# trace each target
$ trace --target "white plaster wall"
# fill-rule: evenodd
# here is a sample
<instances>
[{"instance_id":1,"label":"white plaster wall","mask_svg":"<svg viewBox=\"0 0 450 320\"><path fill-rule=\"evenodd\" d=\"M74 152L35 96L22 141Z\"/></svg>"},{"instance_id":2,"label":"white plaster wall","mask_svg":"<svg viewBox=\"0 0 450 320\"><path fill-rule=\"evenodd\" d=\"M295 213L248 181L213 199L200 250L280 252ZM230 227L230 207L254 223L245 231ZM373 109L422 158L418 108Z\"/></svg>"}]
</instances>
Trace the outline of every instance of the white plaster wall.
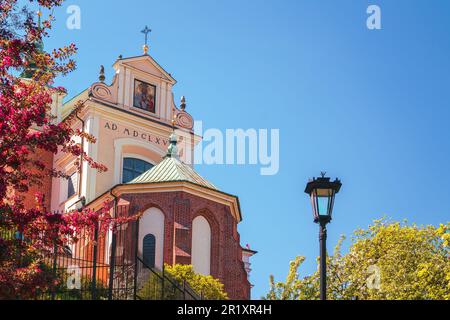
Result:
<instances>
[{"instance_id":1,"label":"white plaster wall","mask_svg":"<svg viewBox=\"0 0 450 320\"><path fill-rule=\"evenodd\" d=\"M194 271L197 273L205 275L210 275L211 248L211 231L210 226L207 220L203 216L199 216L194 219L193 223L192 232L192 263Z\"/></svg>"},{"instance_id":2,"label":"white plaster wall","mask_svg":"<svg viewBox=\"0 0 450 320\"><path fill-rule=\"evenodd\" d=\"M97 170L90 167L86 160L83 163L82 190L82 194L80 195L85 197L87 203L95 199L96 195L96 186ZM88 118L85 123L85 132L93 136L98 139L99 135L99 117L96 115ZM84 143L84 150L88 156L92 158L94 161L98 161L98 143L90 143L85 140Z\"/></svg>"},{"instance_id":3,"label":"white plaster wall","mask_svg":"<svg viewBox=\"0 0 450 320\"><path fill-rule=\"evenodd\" d=\"M165 221L163 212L157 208L152 207L146 210L143 215L139 222L139 241L138 248L140 256L142 256L143 242L143 238L148 234L152 234L156 237L155 260L155 266L161 270L163 266L164 234L164 223Z\"/></svg>"}]
</instances>

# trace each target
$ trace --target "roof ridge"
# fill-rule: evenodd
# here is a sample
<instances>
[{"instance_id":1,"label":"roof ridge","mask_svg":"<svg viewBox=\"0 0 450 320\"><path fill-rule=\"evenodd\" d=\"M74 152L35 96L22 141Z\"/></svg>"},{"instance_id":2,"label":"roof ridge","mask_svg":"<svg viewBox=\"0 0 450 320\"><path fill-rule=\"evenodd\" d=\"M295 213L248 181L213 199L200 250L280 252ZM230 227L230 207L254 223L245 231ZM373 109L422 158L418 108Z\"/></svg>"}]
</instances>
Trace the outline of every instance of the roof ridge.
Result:
<instances>
[{"instance_id":1,"label":"roof ridge","mask_svg":"<svg viewBox=\"0 0 450 320\"><path fill-rule=\"evenodd\" d=\"M216 186L204 178L199 174L189 165L188 165L179 159L172 157L165 157L161 162L139 176L127 183L129 184L140 183L156 182L179 181L189 181L196 184L212 189L219 190Z\"/></svg>"},{"instance_id":2,"label":"roof ridge","mask_svg":"<svg viewBox=\"0 0 450 320\"><path fill-rule=\"evenodd\" d=\"M193 175L193 178L197 178L198 179L194 179L194 182L202 184L210 185L208 186L215 188L213 189L217 189L213 184L204 178L190 166L181 161L182 160L177 159L177 161L181 164L180 169L183 171L187 171L188 176L189 175Z\"/></svg>"}]
</instances>

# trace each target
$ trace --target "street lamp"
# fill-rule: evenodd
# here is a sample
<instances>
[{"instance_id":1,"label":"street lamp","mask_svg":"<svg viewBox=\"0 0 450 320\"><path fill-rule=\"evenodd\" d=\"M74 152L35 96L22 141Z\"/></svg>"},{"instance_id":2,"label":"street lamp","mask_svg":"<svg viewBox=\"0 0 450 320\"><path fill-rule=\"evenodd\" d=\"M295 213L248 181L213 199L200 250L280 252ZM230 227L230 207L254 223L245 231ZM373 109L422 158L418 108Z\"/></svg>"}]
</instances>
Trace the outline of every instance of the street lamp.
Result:
<instances>
[{"instance_id":1,"label":"street lamp","mask_svg":"<svg viewBox=\"0 0 450 320\"><path fill-rule=\"evenodd\" d=\"M332 219L332 214L335 196L339 191L342 185L339 179L335 179L335 181L330 181L330 177L325 177L326 173L322 172L320 178L314 178L308 182L305 191L305 193L309 194L311 200L313 212L314 222L320 224L320 231L319 235L320 245L320 296L321 300L326 300L326 241L327 233L326 226Z\"/></svg>"}]
</instances>

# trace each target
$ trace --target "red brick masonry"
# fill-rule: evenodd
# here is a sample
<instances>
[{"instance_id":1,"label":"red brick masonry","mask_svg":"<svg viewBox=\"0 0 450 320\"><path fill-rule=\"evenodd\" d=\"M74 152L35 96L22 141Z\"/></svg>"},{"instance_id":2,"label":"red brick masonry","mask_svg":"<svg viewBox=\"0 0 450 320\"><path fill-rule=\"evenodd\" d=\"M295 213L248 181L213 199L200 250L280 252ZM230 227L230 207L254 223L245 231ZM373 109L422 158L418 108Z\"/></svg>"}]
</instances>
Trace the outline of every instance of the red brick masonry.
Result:
<instances>
[{"instance_id":1,"label":"red brick masonry","mask_svg":"<svg viewBox=\"0 0 450 320\"><path fill-rule=\"evenodd\" d=\"M250 286L242 259L242 250L240 244L240 237L237 231L237 222L233 217L228 206L195 196L185 192L161 192L163 193L125 194L120 197L130 202L130 214L142 212L152 207L157 207L165 214L164 262L170 264L178 263L185 264L191 264L192 222L197 216L202 215L209 222L211 229L211 275L223 283L230 299L246 300L250 298Z\"/></svg>"}]
</instances>

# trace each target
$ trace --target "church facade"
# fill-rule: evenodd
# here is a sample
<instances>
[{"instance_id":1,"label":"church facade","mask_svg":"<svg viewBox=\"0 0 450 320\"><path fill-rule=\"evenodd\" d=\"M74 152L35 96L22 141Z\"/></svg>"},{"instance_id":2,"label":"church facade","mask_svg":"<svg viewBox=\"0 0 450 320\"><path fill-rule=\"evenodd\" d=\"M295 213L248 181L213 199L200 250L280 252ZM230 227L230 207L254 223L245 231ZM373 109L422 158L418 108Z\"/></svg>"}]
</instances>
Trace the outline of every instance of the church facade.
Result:
<instances>
[{"instance_id":1,"label":"church facade","mask_svg":"<svg viewBox=\"0 0 450 320\"><path fill-rule=\"evenodd\" d=\"M63 212L85 208L99 211L105 203L114 203L110 214L118 216L117 207L121 208L121 215L141 215L136 232L137 252L150 266L161 270L164 264L192 264L196 272L218 278L224 285L230 299L249 299L251 286L249 279L250 266L249 259L255 252L247 248L242 248L237 227L242 218L238 197L218 189L215 185L200 176L193 168L193 149L202 139L193 132L193 118L186 110L184 97L177 107L172 90L177 81L151 57L145 49L144 55L127 58L119 57L113 64L115 74L111 84L106 84L103 67L98 82L93 83L83 92L66 103L62 103L63 96L54 97L52 112L58 122L76 112L74 128L92 135L97 139L96 143L89 143L86 139L78 138L86 154L97 162L106 165L109 171L100 173L83 162L79 171L76 165L78 159L65 153L39 155L51 166L66 173L71 179L48 178L41 188L45 193L48 210ZM113 235L110 231L99 245L99 254L106 263L110 262ZM130 244L125 237L117 246L116 256L121 255ZM77 112L76 104L80 101L84 102L84 107Z\"/></svg>"}]
</instances>

